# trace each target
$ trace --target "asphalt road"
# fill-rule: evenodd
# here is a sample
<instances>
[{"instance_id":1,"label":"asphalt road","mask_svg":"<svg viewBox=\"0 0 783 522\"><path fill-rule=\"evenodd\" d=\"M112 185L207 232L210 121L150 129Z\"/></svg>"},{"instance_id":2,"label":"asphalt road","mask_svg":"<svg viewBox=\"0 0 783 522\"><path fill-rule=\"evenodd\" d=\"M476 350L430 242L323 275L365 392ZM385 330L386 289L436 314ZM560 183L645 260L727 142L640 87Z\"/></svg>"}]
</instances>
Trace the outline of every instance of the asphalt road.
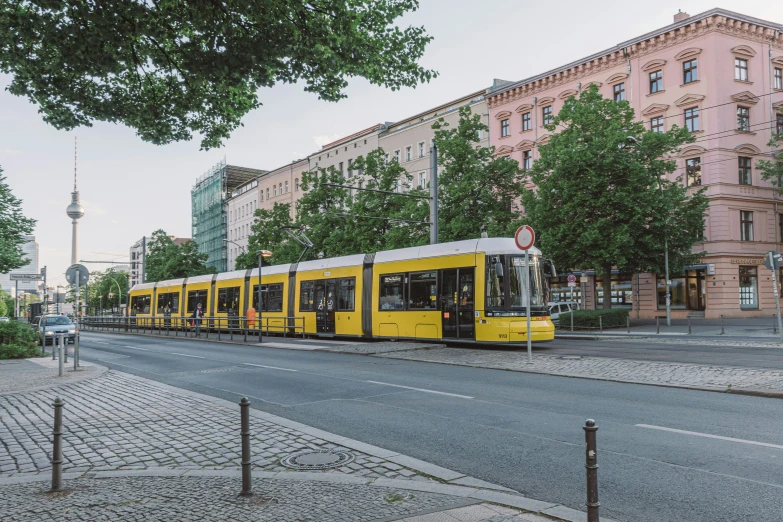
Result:
<instances>
[{"instance_id":1,"label":"asphalt road","mask_svg":"<svg viewBox=\"0 0 783 522\"><path fill-rule=\"evenodd\" d=\"M601 514L623 521L781 521L783 500L783 404L781 400L435 364L352 355L133 336L82 333L81 357L116 369L233 401L248 395L255 408L396 451L514 489L532 498L555 501L583 511L585 498L583 424L586 418L595 418L597 423ZM310 348L318 344L298 342L300 348Z\"/></svg>"}]
</instances>

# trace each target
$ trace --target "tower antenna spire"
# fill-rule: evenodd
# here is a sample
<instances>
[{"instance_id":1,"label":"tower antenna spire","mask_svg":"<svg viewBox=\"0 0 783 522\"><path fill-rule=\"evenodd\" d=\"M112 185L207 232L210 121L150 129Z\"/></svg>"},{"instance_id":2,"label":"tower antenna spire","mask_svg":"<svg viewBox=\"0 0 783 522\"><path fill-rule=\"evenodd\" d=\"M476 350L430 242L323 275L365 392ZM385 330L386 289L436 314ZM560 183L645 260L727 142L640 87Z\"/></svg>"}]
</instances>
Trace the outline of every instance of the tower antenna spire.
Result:
<instances>
[{"instance_id":1,"label":"tower antenna spire","mask_svg":"<svg viewBox=\"0 0 783 522\"><path fill-rule=\"evenodd\" d=\"M78 137L74 135L74 192L78 191L77 190L77 141Z\"/></svg>"}]
</instances>

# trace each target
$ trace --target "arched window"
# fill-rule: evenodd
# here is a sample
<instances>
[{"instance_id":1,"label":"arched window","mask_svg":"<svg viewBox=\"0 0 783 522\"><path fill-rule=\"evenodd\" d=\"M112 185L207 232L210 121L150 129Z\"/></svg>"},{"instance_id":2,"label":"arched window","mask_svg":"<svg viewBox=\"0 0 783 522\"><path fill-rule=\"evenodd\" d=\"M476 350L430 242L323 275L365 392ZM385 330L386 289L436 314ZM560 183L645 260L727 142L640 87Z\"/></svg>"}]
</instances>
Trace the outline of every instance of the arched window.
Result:
<instances>
[{"instance_id":1,"label":"arched window","mask_svg":"<svg viewBox=\"0 0 783 522\"><path fill-rule=\"evenodd\" d=\"M288 193L289 191L289 182L287 181L285 181L285 193Z\"/></svg>"},{"instance_id":2,"label":"arched window","mask_svg":"<svg viewBox=\"0 0 783 522\"><path fill-rule=\"evenodd\" d=\"M273 195L276 196L277 196L278 192L277 191L277 185L273 186Z\"/></svg>"},{"instance_id":3,"label":"arched window","mask_svg":"<svg viewBox=\"0 0 783 522\"><path fill-rule=\"evenodd\" d=\"M295 191L299 191L299 178L295 178L295 182L294 187L295 187Z\"/></svg>"}]
</instances>

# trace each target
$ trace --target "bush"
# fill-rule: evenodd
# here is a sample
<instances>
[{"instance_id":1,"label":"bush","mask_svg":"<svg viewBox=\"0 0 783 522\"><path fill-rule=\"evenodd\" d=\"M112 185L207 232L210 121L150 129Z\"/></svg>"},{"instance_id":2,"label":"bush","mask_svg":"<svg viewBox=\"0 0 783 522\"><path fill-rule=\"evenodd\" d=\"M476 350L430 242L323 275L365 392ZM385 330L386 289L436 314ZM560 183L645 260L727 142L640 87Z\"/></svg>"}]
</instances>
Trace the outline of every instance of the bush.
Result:
<instances>
[{"instance_id":1,"label":"bush","mask_svg":"<svg viewBox=\"0 0 783 522\"><path fill-rule=\"evenodd\" d=\"M625 327L629 311L628 309L601 309L597 310L577 310L573 312L573 324L575 329L599 329L601 322L604 328L612 328ZM569 313L564 313L559 316L559 323L561 328L570 328L571 320Z\"/></svg>"},{"instance_id":2,"label":"bush","mask_svg":"<svg viewBox=\"0 0 783 522\"><path fill-rule=\"evenodd\" d=\"M0 322L0 359L26 358L31 357L41 356L40 341L39 335L29 324L16 321L10 321L6 322Z\"/></svg>"}]
</instances>

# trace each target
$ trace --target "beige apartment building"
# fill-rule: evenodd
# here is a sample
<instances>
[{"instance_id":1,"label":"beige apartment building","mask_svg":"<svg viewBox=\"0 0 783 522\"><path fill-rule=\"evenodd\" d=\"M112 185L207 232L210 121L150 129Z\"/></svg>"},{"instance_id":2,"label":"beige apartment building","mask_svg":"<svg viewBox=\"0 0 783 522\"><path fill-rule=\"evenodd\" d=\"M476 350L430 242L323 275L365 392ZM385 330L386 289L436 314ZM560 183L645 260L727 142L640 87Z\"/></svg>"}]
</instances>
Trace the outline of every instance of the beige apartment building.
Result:
<instances>
[{"instance_id":1,"label":"beige apartment building","mask_svg":"<svg viewBox=\"0 0 783 522\"><path fill-rule=\"evenodd\" d=\"M273 170L258 178L258 190L259 208L271 210L275 203L291 204L291 216L295 218L295 202L302 195L301 186L302 175L309 170L309 161L305 157Z\"/></svg>"}]
</instances>

